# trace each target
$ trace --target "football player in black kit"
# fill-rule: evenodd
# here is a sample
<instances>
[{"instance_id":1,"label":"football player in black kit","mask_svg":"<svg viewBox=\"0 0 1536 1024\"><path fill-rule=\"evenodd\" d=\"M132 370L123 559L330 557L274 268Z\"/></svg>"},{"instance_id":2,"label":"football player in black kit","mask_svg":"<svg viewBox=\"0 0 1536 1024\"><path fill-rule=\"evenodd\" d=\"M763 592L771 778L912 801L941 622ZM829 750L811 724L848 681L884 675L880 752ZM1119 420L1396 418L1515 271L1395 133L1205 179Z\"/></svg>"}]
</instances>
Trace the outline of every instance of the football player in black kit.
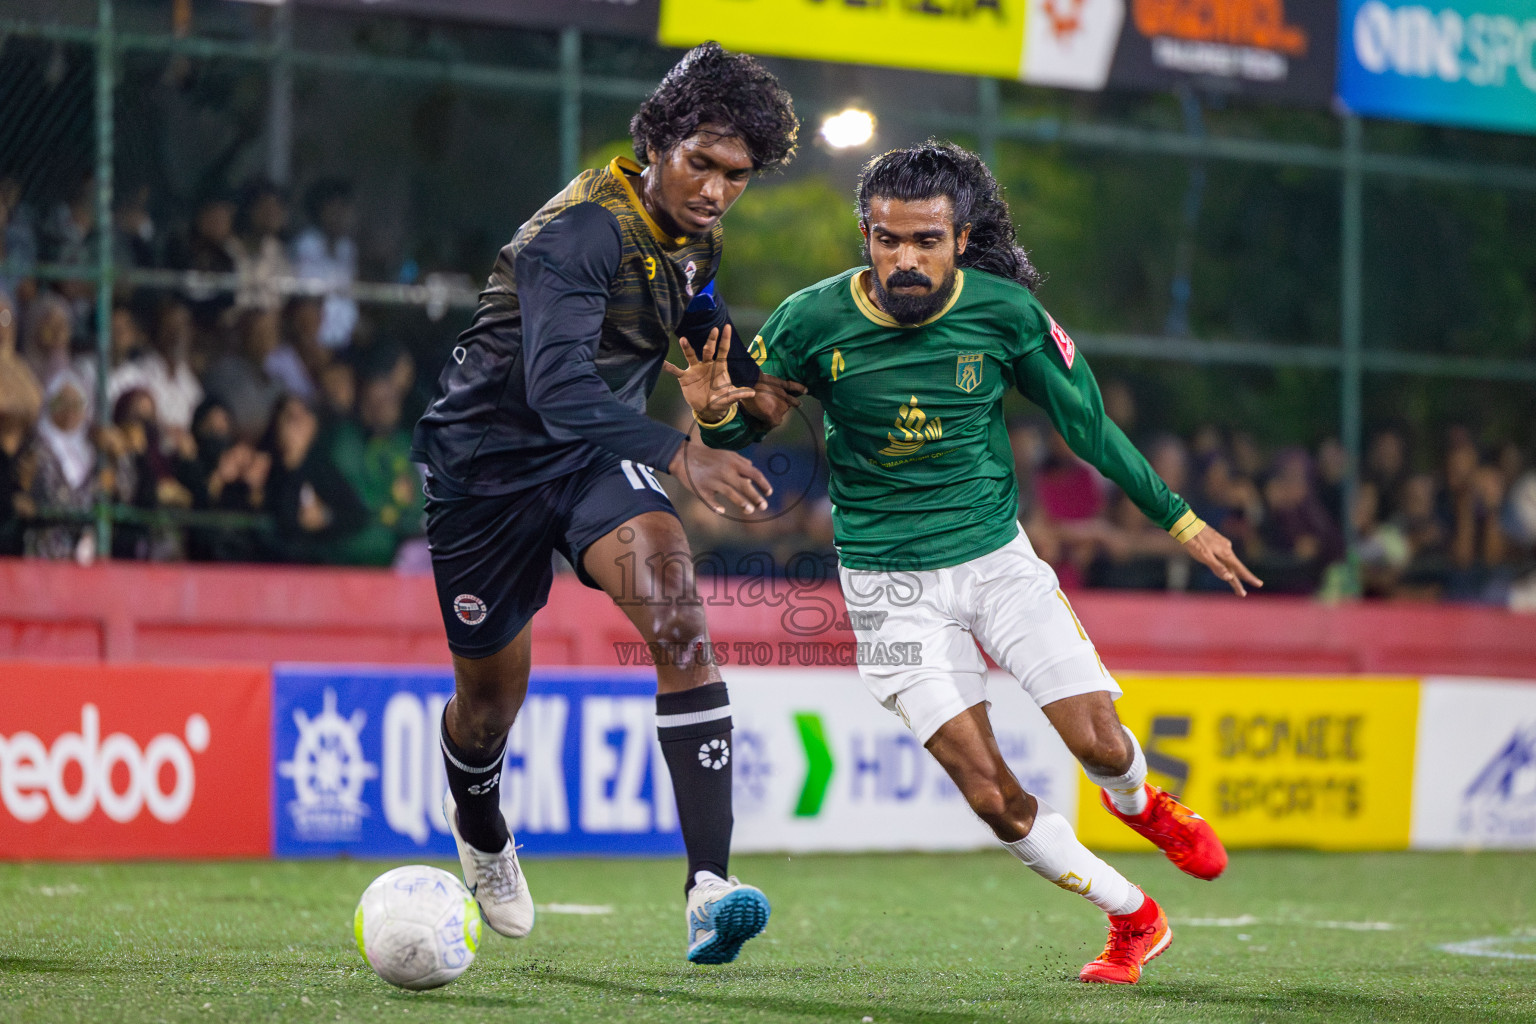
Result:
<instances>
[{"instance_id":1,"label":"football player in black kit","mask_svg":"<svg viewBox=\"0 0 1536 1024\"><path fill-rule=\"evenodd\" d=\"M630 122L637 163L622 158L583 173L533 215L501 250L471 326L461 335L414 435L414 456L427 466L427 528L438 595L454 666L457 689L442 718L441 741L449 787L443 803L467 881L491 927L507 936L526 936L534 923L534 905L499 804L500 775L508 733L527 693L532 617L548 601L555 550L573 565L582 581L611 595L657 656L657 732L673 783L687 856L688 960L698 963L728 963L766 924L770 908L763 893L727 875L731 830L730 707L726 686L708 653L707 625L694 593L692 557L684 531L654 472L665 469L718 512L728 503L747 511L766 508L767 480L744 457L705 446L644 413L663 367L680 377L686 372L665 361L674 334L687 338L688 373L703 373L719 349L732 367L722 404L739 396L744 412L768 424L782 419L804 388L761 374L742 344L731 346L729 312L712 285L721 259L721 218L756 173L782 165L792 157L798 125L789 96L757 61L709 42L689 52L667 75Z\"/></svg>"}]
</instances>

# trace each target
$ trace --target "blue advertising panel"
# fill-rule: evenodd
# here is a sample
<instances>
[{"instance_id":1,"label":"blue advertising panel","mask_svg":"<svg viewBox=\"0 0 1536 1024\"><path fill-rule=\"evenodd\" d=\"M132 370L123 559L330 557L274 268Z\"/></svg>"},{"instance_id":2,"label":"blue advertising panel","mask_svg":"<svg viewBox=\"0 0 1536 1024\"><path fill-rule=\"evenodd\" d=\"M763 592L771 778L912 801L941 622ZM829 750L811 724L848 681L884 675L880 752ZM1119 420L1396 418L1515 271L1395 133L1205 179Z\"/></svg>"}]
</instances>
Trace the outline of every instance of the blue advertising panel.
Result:
<instances>
[{"instance_id":1,"label":"blue advertising panel","mask_svg":"<svg viewBox=\"0 0 1536 1024\"><path fill-rule=\"evenodd\" d=\"M1536 4L1531 0L1341 0L1338 93L1343 105L1358 114L1522 132L1536 131Z\"/></svg>"},{"instance_id":2,"label":"blue advertising panel","mask_svg":"<svg viewBox=\"0 0 1536 1024\"><path fill-rule=\"evenodd\" d=\"M274 669L273 718L273 831L275 856L452 857L455 849L439 804L446 785L439 749L438 722L454 687L450 672L369 667L279 666ZM533 672L527 700L509 738L501 786L503 812L523 849L520 855L669 855L683 852L670 780L654 734L655 677L646 671L564 669Z\"/></svg>"}]
</instances>

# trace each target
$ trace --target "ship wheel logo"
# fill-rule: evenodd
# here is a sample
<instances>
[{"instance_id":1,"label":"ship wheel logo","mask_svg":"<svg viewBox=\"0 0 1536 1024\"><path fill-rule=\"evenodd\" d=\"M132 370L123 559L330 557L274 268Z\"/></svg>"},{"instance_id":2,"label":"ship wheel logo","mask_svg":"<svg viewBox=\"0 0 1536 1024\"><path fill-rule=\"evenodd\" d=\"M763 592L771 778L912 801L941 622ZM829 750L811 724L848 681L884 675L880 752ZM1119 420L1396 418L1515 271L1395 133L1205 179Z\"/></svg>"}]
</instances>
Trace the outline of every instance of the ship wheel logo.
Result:
<instances>
[{"instance_id":1,"label":"ship wheel logo","mask_svg":"<svg viewBox=\"0 0 1536 1024\"><path fill-rule=\"evenodd\" d=\"M365 782L379 776L378 766L366 760L359 736L368 716L360 708L344 719L338 712L336 691L326 688L321 713L311 719L301 707L293 709L293 721L299 732L290 760L278 763L279 775L293 780L295 799L288 805L298 832L307 839L355 837L368 808L362 798Z\"/></svg>"}]
</instances>

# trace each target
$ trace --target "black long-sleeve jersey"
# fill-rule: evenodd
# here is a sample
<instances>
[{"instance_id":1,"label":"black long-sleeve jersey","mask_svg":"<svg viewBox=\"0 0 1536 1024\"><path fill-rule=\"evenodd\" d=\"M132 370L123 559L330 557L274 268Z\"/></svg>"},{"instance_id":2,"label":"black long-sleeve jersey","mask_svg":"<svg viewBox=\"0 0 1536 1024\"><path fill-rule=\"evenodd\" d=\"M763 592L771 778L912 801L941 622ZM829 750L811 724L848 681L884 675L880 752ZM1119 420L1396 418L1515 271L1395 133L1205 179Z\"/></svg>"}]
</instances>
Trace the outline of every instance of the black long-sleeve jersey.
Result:
<instances>
[{"instance_id":1,"label":"black long-sleeve jersey","mask_svg":"<svg viewBox=\"0 0 1536 1024\"><path fill-rule=\"evenodd\" d=\"M412 454L451 490L478 496L511 493L582 469L605 451L663 470L686 438L682 433L645 415L645 408L675 334L685 335L698 348L711 329L729 323L729 311L712 286L720 261L722 234L719 223L701 237L669 237L646 212L635 191L640 166L618 157L606 167L585 171L520 227L511 242L501 250L470 327L462 333L438 382L437 394L415 428ZM733 382L751 387L760 372L743 345L733 342L729 360Z\"/></svg>"}]
</instances>

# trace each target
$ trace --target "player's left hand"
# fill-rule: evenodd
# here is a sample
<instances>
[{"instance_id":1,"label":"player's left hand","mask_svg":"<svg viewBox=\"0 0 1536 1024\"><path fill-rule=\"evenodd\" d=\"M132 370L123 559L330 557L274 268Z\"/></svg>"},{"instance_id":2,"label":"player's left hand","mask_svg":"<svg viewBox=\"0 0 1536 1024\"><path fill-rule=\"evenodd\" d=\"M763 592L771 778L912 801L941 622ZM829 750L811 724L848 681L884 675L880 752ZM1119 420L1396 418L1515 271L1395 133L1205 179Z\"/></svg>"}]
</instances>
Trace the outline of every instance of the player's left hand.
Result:
<instances>
[{"instance_id":1,"label":"player's left hand","mask_svg":"<svg viewBox=\"0 0 1536 1024\"><path fill-rule=\"evenodd\" d=\"M1238 596L1247 596L1247 592L1243 585L1244 581L1255 587L1262 587L1263 583L1237 556L1229 539L1208 524L1184 544L1185 550L1191 557L1212 569L1218 578L1229 584Z\"/></svg>"},{"instance_id":2,"label":"player's left hand","mask_svg":"<svg viewBox=\"0 0 1536 1024\"><path fill-rule=\"evenodd\" d=\"M679 343L687 364L684 369L665 360L663 368L678 381L685 399L699 418L712 423L724 419L736 402L753 397L754 389L735 386L731 381L727 361L731 340L731 325L711 330L700 354L696 354L687 338L679 337Z\"/></svg>"},{"instance_id":3,"label":"player's left hand","mask_svg":"<svg viewBox=\"0 0 1536 1024\"><path fill-rule=\"evenodd\" d=\"M800 396L806 393L806 386L798 382L786 380L763 372L759 377L751 398L742 401L742 406L747 413L770 428L778 428L791 410L800 406Z\"/></svg>"}]
</instances>

